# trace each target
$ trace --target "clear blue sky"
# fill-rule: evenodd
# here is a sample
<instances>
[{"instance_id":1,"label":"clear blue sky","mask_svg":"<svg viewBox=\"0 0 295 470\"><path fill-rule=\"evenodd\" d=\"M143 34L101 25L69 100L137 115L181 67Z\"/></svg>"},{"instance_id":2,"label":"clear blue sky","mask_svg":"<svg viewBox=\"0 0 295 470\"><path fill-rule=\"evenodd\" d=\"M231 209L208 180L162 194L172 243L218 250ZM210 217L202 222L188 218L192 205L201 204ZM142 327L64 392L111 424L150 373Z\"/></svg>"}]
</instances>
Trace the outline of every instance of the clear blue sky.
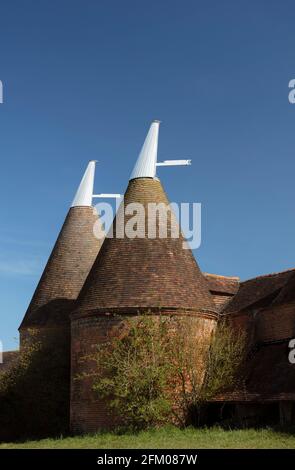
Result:
<instances>
[{"instance_id":1,"label":"clear blue sky","mask_svg":"<svg viewBox=\"0 0 295 470\"><path fill-rule=\"evenodd\" d=\"M181 0L77 0L2 0L0 4L0 75L4 88L4 104L0 105L1 208L0 255L0 336L6 349L17 346L17 330L52 247L88 160L99 159L95 190L99 192L123 192L151 119L161 119L159 158L191 158L194 164L189 168L161 169L161 179L172 201L197 201L203 204L203 242L196 254L200 267L205 271L248 278L259 274L282 270L295 266L295 157L294 152L295 106L288 103L288 81L295 77L295 1L247 0Z\"/></svg>"}]
</instances>

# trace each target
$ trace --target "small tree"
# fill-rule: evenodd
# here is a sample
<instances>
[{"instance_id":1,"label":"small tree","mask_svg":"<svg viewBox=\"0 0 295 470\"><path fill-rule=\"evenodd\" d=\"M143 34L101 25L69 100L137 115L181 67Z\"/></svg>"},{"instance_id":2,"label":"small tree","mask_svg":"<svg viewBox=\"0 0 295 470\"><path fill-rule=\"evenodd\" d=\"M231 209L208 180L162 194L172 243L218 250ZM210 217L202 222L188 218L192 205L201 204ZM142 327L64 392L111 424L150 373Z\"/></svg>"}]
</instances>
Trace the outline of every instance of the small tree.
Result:
<instances>
[{"instance_id":1,"label":"small tree","mask_svg":"<svg viewBox=\"0 0 295 470\"><path fill-rule=\"evenodd\" d=\"M122 320L125 326L122 333L98 345L94 354L83 359L95 362L96 366L91 374L85 374L78 379L91 375L93 379L93 389L107 404L119 418L119 422L128 427L138 429L171 421L182 426L186 424L188 415L193 407L200 413L202 407L224 388L234 386L237 370L243 358L244 344L244 336L232 330L228 324L222 322L211 335L200 335L198 331L200 324L192 318L174 317L172 321L170 317L143 315L143 316Z\"/></svg>"},{"instance_id":2,"label":"small tree","mask_svg":"<svg viewBox=\"0 0 295 470\"><path fill-rule=\"evenodd\" d=\"M175 348L175 369L177 373L175 383L179 383L180 387L174 386L175 395L174 402L178 405L174 408L178 413L178 418L183 424L193 410L196 414L197 419L195 421L200 424L201 413L209 402L225 390L232 389L240 385L239 372L240 368L245 356L245 333L235 330L227 321L220 321L210 336L202 335L196 340L193 332L198 326L193 324L192 320L188 319L181 322L178 329L178 333Z\"/></svg>"},{"instance_id":3,"label":"small tree","mask_svg":"<svg viewBox=\"0 0 295 470\"><path fill-rule=\"evenodd\" d=\"M167 329L168 323L160 316L156 322L151 316L146 315L124 321L127 332L122 337L109 339L104 343L97 346L97 351L90 359L94 360L97 365L94 375L94 383L93 388L101 398L108 400L108 405L120 419L120 423L131 428L137 429L161 423L166 419L171 411L171 404L169 394L167 394L167 384L172 372L172 365L167 359L171 345Z\"/></svg>"},{"instance_id":4,"label":"small tree","mask_svg":"<svg viewBox=\"0 0 295 470\"><path fill-rule=\"evenodd\" d=\"M33 437L45 437L63 434L68 431L69 417L69 399L70 395L69 384L69 355L66 347L62 344L56 345L46 344L36 331L30 330L30 339L25 342L19 353L18 358L9 369L0 374L0 440L6 440L25 439Z\"/></svg>"}]
</instances>

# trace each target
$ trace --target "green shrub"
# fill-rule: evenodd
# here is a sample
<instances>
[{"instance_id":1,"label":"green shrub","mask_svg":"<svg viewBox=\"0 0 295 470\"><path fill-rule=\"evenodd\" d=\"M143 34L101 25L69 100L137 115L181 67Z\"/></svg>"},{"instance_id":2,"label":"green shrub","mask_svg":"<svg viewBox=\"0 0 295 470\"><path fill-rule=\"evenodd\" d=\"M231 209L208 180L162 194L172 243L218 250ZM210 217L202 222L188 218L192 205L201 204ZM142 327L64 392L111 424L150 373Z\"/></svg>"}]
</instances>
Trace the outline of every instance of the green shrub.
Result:
<instances>
[{"instance_id":1,"label":"green shrub","mask_svg":"<svg viewBox=\"0 0 295 470\"><path fill-rule=\"evenodd\" d=\"M95 362L94 372L80 376L79 380L92 375L93 389L119 419L120 423L132 429L140 429L170 421L182 426L186 425L192 406L198 411L220 391L225 387L233 386L236 379L236 372L243 358L244 344L244 336L232 331L230 326L224 323L220 324L210 337L198 335L199 324L191 318L165 317L161 316L155 317L147 315L122 320L123 330L121 334L107 339L104 343L98 345L95 353L82 360Z\"/></svg>"},{"instance_id":2,"label":"green shrub","mask_svg":"<svg viewBox=\"0 0 295 470\"><path fill-rule=\"evenodd\" d=\"M115 415L119 415L121 423L126 426L137 429L161 423L166 419L171 409L171 402L166 392L167 384L172 371L172 366L167 359L171 345L167 338L167 322L162 320L158 322L153 321L152 317L144 316L138 321L126 320L125 325L129 332L121 338L115 338L97 346L97 350L93 358L97 364L93 388L102 399L107 399L109 407L115 411Z\"/></svg>"},{"instance_id":3,"label":"green shrub","mask_svg":"<svg viewBox=\"0 0 295 470\"><path fill-rule=\"evenodd\" d=\"M218 395L225 391L234 389L242 384L242 377L240 373L240 369L245 357L245 334L235 329L225 320L220 321L210 336L200 337L196 342L194 332L194 326L190 319L184 319L179 326L177 338L174 347L176 378L175 382L180 384L180 393L175 393L174 398L179 414L179 421L185 424L189 421L196 425L201 425L208 403ZM177 385L174 390L178 391Z\"/></svg>"},{"instance_id":4,"label":"green shrub","mask_svg":"<svg viewBox=\"0 0 295 470\"><path fill-rule=\"evenodd\" d=\"M41 342L37 334L21 349L18 360L6 371L0 375L0 440L15 439L26 439L30 437L42 437L67 433L69 422L69 353L65 344L53 344Z\"/></svg>"}]
</instances>

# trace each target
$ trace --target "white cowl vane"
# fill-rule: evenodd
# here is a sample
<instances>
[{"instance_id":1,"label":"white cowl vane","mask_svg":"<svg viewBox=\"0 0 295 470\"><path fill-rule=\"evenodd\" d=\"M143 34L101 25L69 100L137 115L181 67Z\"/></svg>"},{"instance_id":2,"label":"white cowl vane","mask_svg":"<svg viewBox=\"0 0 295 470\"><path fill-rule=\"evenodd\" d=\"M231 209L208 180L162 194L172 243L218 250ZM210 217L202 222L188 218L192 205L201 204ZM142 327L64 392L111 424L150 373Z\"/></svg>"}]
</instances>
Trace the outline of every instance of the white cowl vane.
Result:
<instances>
[{"instance_id":1,"label":"white cowl vane","mask_svg":"<svg viewBox=\"0 0 295 470\"><path fill-rule=\"evenodd\" d=\"M89 162L85 172L79 186L73 201L71 207L82 206L92 206L93 189L94 185L95 167L96 162L97 161L93 160Z\"/></svg>"},{"instance_id":2,"label":"white cowl vane","mask_svg":"<svg viewBox=\"0 0 295 470\"><path fill-rule=\"evenodd\" d=\"M158 147L158 141L159 129L160 121L154 120L151 125L140 153L130 177L130 180L137 178L155 178L156 174L157 155Z\"/></svg>"}]
</instances>

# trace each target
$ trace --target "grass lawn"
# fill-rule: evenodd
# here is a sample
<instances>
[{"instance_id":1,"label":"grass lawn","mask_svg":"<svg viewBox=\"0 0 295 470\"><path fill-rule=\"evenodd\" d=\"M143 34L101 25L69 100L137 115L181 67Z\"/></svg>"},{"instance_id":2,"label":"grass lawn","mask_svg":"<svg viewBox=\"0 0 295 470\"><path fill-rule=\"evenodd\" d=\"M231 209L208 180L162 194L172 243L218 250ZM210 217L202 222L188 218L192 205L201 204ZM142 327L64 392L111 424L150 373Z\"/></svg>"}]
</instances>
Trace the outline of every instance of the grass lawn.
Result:
<instances>
[{"instance_id":1,"label":"grass lawn","mask_svg":"<svg viewBox=\"0 0 295 470\"><path fill-rule=\"evenodd\" d=\"M217 448L221 449L240 448L254 449L259 448L264 448L295 449L295 433L290 433L268 429L264 429L256 430L252 429L242 430L224 430L220 428L201 429L187 428L183 430L171 427L166 427L161 429L144 431L134 434L133 433L120 435L112 433L103 433L92 435L88 435L81 437L70 437L54 439L44 439L37 441L28 441L20 443L4 443L0 444L0 449L23 448L42 448L46 449L51 448L82 448L106 449L159 448L168 449L179 448L186 449Z\"/></svg>"}]
</instances>

